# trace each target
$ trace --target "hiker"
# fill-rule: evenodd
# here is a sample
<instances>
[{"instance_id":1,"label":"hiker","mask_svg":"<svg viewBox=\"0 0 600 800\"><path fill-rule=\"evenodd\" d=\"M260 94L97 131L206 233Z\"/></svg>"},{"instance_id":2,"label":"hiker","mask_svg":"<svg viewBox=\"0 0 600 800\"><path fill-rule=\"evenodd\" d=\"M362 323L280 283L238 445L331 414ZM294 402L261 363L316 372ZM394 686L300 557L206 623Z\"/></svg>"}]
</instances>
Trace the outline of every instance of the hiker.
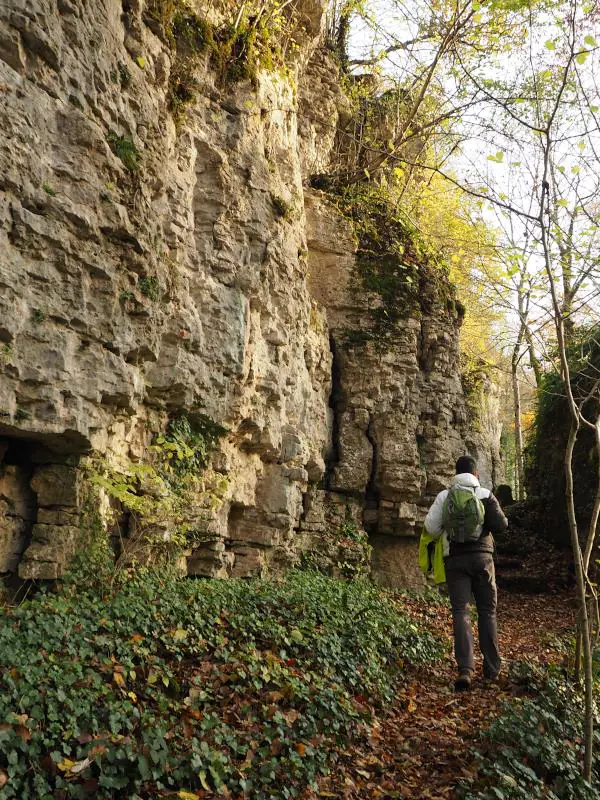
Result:
<instances>
[{"instance_id":1,"label":"hiker","mask_svg":"<svg viewBox=\"0 0 600 800\"><path fill-rule=\"evenodd\" d=\"M471 456L461 456L456 463L456 473L449 488L439 493L430 508L425 520L425 531L433 537L443 536L447 585L452 609L455 653L459 674L455 684L455 690L465 690L471 687L474 666L473 645L469 606L473 595L478 613L479 643L483 658L483 676L488 681L496 681L500 670L501 660L498 649L496 613L497 593L493 558L494 546L493 533L500 533L507 529L507 520L497 500L490 491L480 486L476 461Z\"/></svg>"}]
</instances>

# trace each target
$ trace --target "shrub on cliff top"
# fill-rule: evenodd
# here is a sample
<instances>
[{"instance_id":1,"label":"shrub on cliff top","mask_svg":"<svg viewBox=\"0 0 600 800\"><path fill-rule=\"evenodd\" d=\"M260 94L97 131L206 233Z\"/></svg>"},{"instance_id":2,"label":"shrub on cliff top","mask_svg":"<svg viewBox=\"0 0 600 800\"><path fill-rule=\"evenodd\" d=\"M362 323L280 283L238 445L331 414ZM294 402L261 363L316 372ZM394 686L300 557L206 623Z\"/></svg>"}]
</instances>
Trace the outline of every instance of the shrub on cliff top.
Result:
<instances>
[{"instance_id":1,"label":"shrub on cliff top","mask_svg":"<svg viewBox=\"0 0 600 800\"><path fill-rule=\"evenodd\" d=\"M249 80L256 86L260 70L287 72L286 61L287 54L296 48L293 35L297 25L293 8L277 2L244 3L231 20L217 26L197 14L185 0L151 0L145 12L145 21L171 48L174 58L169 80L168 105L178 129L183 124L188 107L194 102L199 86L197 75L201 63L207 59L221 85Z\"/></svg>"},{"instance_id":2,"label":"shrub on cliff top","mask_svg":"<svg viewBox=\"0 0 600 800\"><path fill-rule=\"evenodd\" d=\"M420 662L437 657L440 647L429 633L418 630L394 598L365 583L335 581L316 574L293 574L284 582L213 582L163 578L149 573L135 578L109 599L68 588L59 594L43 596L5 614L0 625L0 797L23 799L185 796L185 792L248 793L258 800L298 797L305 786L330 770L337 748L369 715L369 707L390 696L392 678L403 661Z\"/></svg>"},{"instance_id":3,"label":"shrub on cliff top","mask_svg":"<svg viewBox=\"0 0 600 800\"><path fill-rule=\"evenodd\" d=\"M424 240L385 186L375 183L363 182L348 185L322 175L312 177L312 187L327 191L331 201L352 223L358 242L353 290L367 299L371 322L369 328L351 334L362 342L371 341L381 347L387 347L402 335L404 320L431 312L434 306L458 319L463 312L448 278L448 268L439 253Z\"/></svg>"}]
</instances>

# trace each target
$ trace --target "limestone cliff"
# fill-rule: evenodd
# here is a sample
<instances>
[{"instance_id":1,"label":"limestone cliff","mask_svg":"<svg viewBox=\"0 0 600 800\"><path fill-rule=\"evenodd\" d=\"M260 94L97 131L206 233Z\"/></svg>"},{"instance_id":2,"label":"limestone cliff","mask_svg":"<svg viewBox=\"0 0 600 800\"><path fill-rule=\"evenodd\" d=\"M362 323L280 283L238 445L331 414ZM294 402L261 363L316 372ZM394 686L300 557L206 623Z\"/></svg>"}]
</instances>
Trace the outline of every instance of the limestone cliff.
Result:
<instances>
[{"instance_id":1,"label":"limestone cliff","mask_svg":"<svg viewBox=\"0 0 600 800\"><path fill-rule=\"evenodd\" d=\"M422 279L420 307L406 316L394 346L386 351L347 335L364 327L365 303L355 286L357 241L349 221L323 192L308 188L310 175L327 170L339 117L349 113L334 63L320 45L324 9L317 0L298 0L286 31L285 70L255 62L233 78L231 67L244 53L229 52L226 69L206 49L190 61L190 29L196 38L235 21L240 10L231 2L184 9L179 28L184 46L164 33L165 3L140 0L9 0L0 13L0 238L0 572L30 579L59 577L78 546L90 460L111 466L151 462L157 436L182 415L193 424L218 423L210 474L222 477L217 502L205 503L202 493L186 507L187 567L190 574L244 576L293 564L301 551L320 553L333 566L353 557L353 543L364 525L374 549L372 568L383 582L413 581L415 537L431 496L445 483L469 433L458 365L457 335L461 315L444 290ZM136 524L112 496L114 526L125 542Z\"/></svg>"}]
</instances>

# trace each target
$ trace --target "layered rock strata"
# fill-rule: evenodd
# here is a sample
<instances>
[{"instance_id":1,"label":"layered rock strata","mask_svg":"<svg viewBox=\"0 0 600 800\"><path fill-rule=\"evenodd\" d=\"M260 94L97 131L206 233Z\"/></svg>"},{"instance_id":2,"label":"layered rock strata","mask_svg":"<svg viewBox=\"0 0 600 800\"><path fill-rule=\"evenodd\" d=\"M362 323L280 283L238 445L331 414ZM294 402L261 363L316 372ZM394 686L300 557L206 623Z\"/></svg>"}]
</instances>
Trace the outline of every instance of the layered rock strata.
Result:
<instances>
[{"instance_id":1,"label":"layered rock strata","mask_svg":"<svg viewBox=\"0 0 600 800\"><path fill-rule=\"evenodd\" d=\"M331 493L360 499L363 506L363 523L373 547L372 570L383 585L420 582L415 570L417 541L429 503L438 491L446 487L455 459L464 452L467 416L458 366L458 333L460 317L456 305L448 302L434 282L420 287L420 308L403 322L392 346L381 348L377 341L360 342L353 334L370 328L370 309L363 293L356 290L356 242L352 225L319 193L306 193L307 227L311 292L325 305L334 356L332 412L335 421L326 484Z\"/></svg>"},{"instance_id":2,"label":"layered rock strata","mask_svg":"<svg viewBox=\"0 0 600 800\"><path fill-rule=\"evenodd\" d=\"M428 499L446 482L453 458L464 450L465 414L457 367L457 319L433 293L428 310L407 321L400 345L384 356L374 350L350 348L341 331L360 324L360 301L347 291L356 251L351 228L325 197L306 189L308 176L329 163L338 119L349 113L333 64L319 46L324 11L320 3L302 0L287 74L258 70L257 79L222 85L207 56L196 65L193 99L177 129L168 107L175 66L173 49L150 22L144 1L8 0L0 19L0 239L0 572L28 579L52 579L62 575L75 549L83 509L81 487L91 455L110 465L151 461L153 441L177 415L212 419L226 430L212 459L212 469L225 480L218 504L190 503L187 527L198 533L186 555L189 574L246 577L293 564L302 550L322 548L332 565L339 560L330 530L348 519L355 530L364 524L374 546L373 569L387 584L414 578L413 546ZM236 9L214 6L209 10L212 21L229 19ZM130 535L125 520L119 535Z\"/></svg>"}]
</instances>

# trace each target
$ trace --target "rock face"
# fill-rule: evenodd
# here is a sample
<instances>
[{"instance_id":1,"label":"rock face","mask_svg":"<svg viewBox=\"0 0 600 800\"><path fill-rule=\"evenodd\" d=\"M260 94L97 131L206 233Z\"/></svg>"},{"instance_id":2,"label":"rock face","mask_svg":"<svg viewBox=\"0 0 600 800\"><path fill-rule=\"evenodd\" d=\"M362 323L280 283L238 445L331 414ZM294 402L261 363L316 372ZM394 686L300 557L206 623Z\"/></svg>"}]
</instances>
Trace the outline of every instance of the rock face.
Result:
<instances>
[{"instance_id":1,"label":"rock face","mask_svg":"<svg viewBox=\"0 0 600 800\"><path fill-rule=\"evenodd\" d=\"M482 374L480 385L471 398L471 415L472 421L468 431L465 436L465 443L469 453L477 458L482 485L489 487L497 486L503 482L504 470L500 450L500 444L502 432L500 388L486 374Z\"/></svg>"},{"instance_id":2,"label":"rock face","mask_svg":"<svg viewBox=\"0 0 600 800\"><path fill-rule=\"evenodd\" d=\"M321 194L306 189L307 178L328 164L338 118L348 112L332 62L319 46L324 9L315 0L297 3L300 18L289 76L259 70L257 78L223 86L206 56L196 66L195 95L178 130L167 107L176 64L171 45L157 34L143 0L85 2L38 0L8 0L0 14L0 284L0 571L31 579L59 578L77 546L83 506L81 487L90 453L107 461L144 462L168 419L183 414L207 417L226 429L211 464L227 483L215 507L190 510L189 526L202 531L186 557L190 574L245 576L286 567L321 540L333 564L336 558L330 534L342 518L369 531L374 547L373 570L385 584L415 579L413 544L428 501L450 476L452 460L464 450L466 414L458 375L456 334L459 321L435 296L419 319L407 319L401 344L383 357L373 349L350 347L341 332L360 323L360 304L348 289L356 248L350 226ZM218 21L232 17L232 9L217 5L197 10Z\"/></svg>"},{"instance_id":3,"label":"rock face","mask_svg":"<svg viewBox=\"0 0 600 800\"><path fill-rule=\"evenodd\" d=\"M331 402L335 425L327 480L328 488L335 493L360 498L364 504L363 522L373 548L372 570L375 578L385 585L420 583L420 576L416 573L417 541L427 509L435 494L447 486L456 457L464 453L467 416L459 372L457 342L460 319L455 306L449 306L436 295L435 285L423 286L419 318L407 318L393 348L382 350L373 342L352 344L352 332L362 331L369 325L363 296L352 290L356 245L349 224L317 195L308 192L306 202L311 292L326 307L334 358L334 383Z\"/></svg>"}]
</instances>

